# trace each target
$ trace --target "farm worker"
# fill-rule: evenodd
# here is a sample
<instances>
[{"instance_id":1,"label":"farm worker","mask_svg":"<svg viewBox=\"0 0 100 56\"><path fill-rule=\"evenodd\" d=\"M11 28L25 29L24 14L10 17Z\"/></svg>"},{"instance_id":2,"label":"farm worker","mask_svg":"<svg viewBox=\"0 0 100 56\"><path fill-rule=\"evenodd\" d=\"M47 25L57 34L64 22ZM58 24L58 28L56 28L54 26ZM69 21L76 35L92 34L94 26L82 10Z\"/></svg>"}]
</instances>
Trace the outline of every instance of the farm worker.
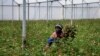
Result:
<instances>
[{"instance_id":1,"label":"farm worker","mask_svg":"<svg viewBox=\"0 0 100 56\"><path fill-rule=\"evenodd\" d=\"M48 40L48 43L44 49L44 51L47 51L48 49L52 44L52 43L56 42L57 39L59 39L63 38L64 35L62 31L63 27L61 24L57 24L56 26L55 24L55 31L53 32Z\"/></svg>"}]
</instances>

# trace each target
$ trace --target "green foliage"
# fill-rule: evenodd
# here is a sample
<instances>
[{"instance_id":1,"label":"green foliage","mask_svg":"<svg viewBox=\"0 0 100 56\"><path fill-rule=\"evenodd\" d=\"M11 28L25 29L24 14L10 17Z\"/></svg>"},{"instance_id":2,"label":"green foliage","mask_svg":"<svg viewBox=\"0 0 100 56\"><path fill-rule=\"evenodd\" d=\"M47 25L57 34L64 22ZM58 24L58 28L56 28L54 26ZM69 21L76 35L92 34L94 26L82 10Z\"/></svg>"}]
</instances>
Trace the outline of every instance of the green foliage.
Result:
<instances>
[{"instance_id":1,"label":"green foliage","mask_svg":"<svg viewBox=\"0 0 100 56\"><path fill-rule=\"evenodd\" d=\"M64 29L63 30L65 37L66 38L68 39L70 36L73 40L74 39L77 31L76 30L76 26L74 25L65 25Z\"/></svg>"},{"instance_id":2,"label":"green foliage","mask_svg":"<svg viewBox=\"0 0 100 56\"><path fill-rule=\"evenodd\" d=\"M54 26L58 23L62 24L64 25L69 24L70 21L65 21L62 20L58 21L49 21L47 25L46 21L27 21L27 41L26 46L27 44L26 48L22 54L21 45L21 34L22 32L21 21L13 21L15 22L9 21L0 21L0 56L45 56L43 50L43 49L47 43L47 40L48 38L54 30ZM98 19L96 20L75 20L74 22L75 28L71 26L70 29L72 33L73 32L77 33L75 35L76 38L72 41L69 41L72 39L69 37L70 38L66 41L67 38L60 39L59 43L58 44L54 43L48 51L49 52L45 55L48 56L57 56L57 51L60 47L62 51L62 55L65 56L100 56L100 28L100 20ZM71 35L69 33L70 37L72 35L74 34L71 33ZM67 32L67 30L64 31Z\"/></svg>"}]
</instances>

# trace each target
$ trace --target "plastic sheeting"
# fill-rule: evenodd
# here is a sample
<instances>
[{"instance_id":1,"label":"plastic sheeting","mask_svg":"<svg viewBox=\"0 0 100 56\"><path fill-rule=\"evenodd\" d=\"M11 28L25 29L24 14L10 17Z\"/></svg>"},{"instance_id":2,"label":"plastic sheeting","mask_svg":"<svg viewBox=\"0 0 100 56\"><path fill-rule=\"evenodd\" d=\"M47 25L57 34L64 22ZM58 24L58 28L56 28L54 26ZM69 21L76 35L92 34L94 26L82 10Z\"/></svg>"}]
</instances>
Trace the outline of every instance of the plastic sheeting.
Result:
<instances>
[{"instance_id":1,"label":"plastic sheeting","mask_svg":"<svg viewBox=\"0 0 100 56\"><path fill-rule=\"evenodd\" d=\"M90 19L93 18L91 19L96 18L100 18L100 3L98 2L94 3L77 4L73 5L73 19ZM0 8L0 20L13 20L11 19L18 20L22 20L23 16L23 5L19 5L21 6L19 7L16 1L13 2L14 6L12 6L12 2L11 1L13 0L4 0L0 0L0 5L1 3ZM65 5L63 9L62 5L58 2L51 2L53 3L49 2L48 1L49 5L48 9L49 7L48 12L48 19L51 20L67 19L71 19L72 17L71 18L72 12L72 5L71 4L66 6ZM47 20L47 3L40 3L40 5L39 7L39 3L35 3L37 4L30 4L29 9L29 20ZM28 7L26 7L26 17L28 21ZM4 2L2 7L2 5L1 1L2 2L3 1ZM11 2L9 3L8 1L9 1ZM82 7L83 4L83 9ZM13 7L13 11L12 9ZM7 5L8 4L10 5Z\"/></svg>"}]
</instances>

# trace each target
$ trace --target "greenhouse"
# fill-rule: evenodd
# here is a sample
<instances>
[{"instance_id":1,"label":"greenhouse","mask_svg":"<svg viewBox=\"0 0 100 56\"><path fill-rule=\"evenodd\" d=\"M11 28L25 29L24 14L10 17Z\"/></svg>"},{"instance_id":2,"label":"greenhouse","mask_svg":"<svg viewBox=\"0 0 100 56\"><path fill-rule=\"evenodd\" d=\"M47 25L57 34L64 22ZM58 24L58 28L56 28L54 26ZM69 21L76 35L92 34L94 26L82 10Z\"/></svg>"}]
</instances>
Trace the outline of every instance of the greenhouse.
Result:
<instances>
[{"instance_id":1,"label":"greenhouse","mask_svg":"<svg viewBox=\"0 0 100 56\"><path fill-rule=\"evenodd\" d=\"M0 0L0 56L100 56L100 17L100 0Z\"/></svg>"},{"instance_id":2,"label":"greenhouse","mask_svg":"<svg viewBox=\"0 0 100 56\"><path fill-rule=\"evenodd\" d=\"M26 0L26 16L27 20L47 20L47 16L48 18L48 20L52 20L63 19L72 19L70 18L77 19L87 19L87 18L89 19L94 18L92 19L100 18L99 14L100 12L99 8L100 6L99 0L85 0L87 1L83 0L72 0L74 1L70 0L48 0L48 3L47 0ZM0 0L0 13L1 11L0 16L1 14L0 19L1 20L13 20L11 19L16 20L21 20L23 16L23 0ZM48 10L47 8L48 6Z\"/></svg>"}]
</instances>

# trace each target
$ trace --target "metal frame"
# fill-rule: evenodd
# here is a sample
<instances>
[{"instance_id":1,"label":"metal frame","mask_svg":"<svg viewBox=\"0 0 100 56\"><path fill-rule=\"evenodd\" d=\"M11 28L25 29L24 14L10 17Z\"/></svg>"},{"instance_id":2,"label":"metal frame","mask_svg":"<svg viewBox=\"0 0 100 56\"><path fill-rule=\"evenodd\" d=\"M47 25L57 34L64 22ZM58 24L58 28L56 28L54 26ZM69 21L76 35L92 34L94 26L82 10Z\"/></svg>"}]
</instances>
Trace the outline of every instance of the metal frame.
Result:
<instances>
[{"instance_id":1,"label":"metal frame","mask_svg":"<svg viewBox=\"0 0 100 56\"><path fill-rule=\"evenodd\" d=\"M71 1L72 5L71 16L71 26L73 23L73 0Z\"/></svg>"},{"instance_id":2,"label":"metal frame","mask_svg":"<svg viewBox=\"0 0 100 56\"><path fill-rule=\"evenodd\" d=\"M87 16L89 19L89 13L88 2L87 5Z\"/></svg>"},{"instance_id":3,"label":"metal frame","mask_svg":"<svg viewBox=\"0 0 100 56\"><path fill-rule=\"evenodd\" d=\"M29 5L29 0L28 1L28 21L30 17L29 14L30 16L30 5L29 7L30 3Z\"/></svg>"},{"instance_id":4,"label":"metal frame","mask_svg":"<svg viewBox=\"0 0 100 56\"><path fill-rule=\"evenodd\" d=\"M72 4L68 4L66 3L67 0L65 0L65 5L63 5L59 1L61 0L55 0L54 1L52 0L52 1L49 1L49 0L46 1L40 2L37 0L37 2L29 3L29 0L28 0L28 3L25 4L28 4L27 8L28 7L28 21L30 17L29 15L31 14L29 12L30 9L29 9L29 7L39 7L39 19L40 19L40 16L41 14L40 14L40 7L47 7L47 20L48 20L48 18L52 19L52 9L53 7L61 7L62 8L62 17L63 19L66 18L66 6L71 5L72 7L67 7L67 8L72 8L72 12L71 12L71 24L72 24L72 19L76 17L73 16L73 14L75 10L74 8L75 8L75 6L73 6L74 5L73 0L70 0L70 1ZM12 6L12 22L14 18L14 6L19 6L19 4L15 0L12 0L12 5L3 5L3 2L2 2L2 5L0 5L0 6L2 6L2 20L3 20L3 6ZM84 12L83 8L87 8L83 6L83 4L92 4L92 3L100 3L99 1L98 2L91 2L91 3L88 3L85 0L82 0L82 3L79 4L75 4L75 5L80 5L81 4L82 5L82 7L79 7L82 8L82 19L84 15L83 14ZM59 3L61 6L52 6L52 4L53 2L59 2ZM47 6L40 6L41 3L47 3ZM38 4L39 3L39 6L30 6L30 4ZM48 3L51 2L51 5L50 8L49 8ZM14 2L18 5L14 5ZM20 6L24 4L20 4ZM19 18L20 18L20 14L19 14ZM92 7L89 7L89 8L92 8ZM48 13L51 12L51 14ZM51 15L49 18L49 15ZM49 11L49 9L51 10ZM84 3L84 2L86 2ZM77 7L77 8L79 8ZM19 12L21 12L19 11ZM3 0L2 0L3 1ZM88 7L88 6L87 6ZM74 7L74 8L73 7ZM93 8L94 8L94 7ZM51 9L50 8L51 8ZM64 9L65 8L65 9Z\"/></svg>"},{"instance_id":5,"label":"metal frame","mask_svg":"<svg viewBox=\"0 0 100 56\"><path fill-rule=\"evenodd\" d=\"M64 12L65 16L64 16L66 19L66 12L67 2L66 4L67 0L65 0L65 7L64 5L65 9L65 14Z\"/></svg>"},{"instance_id":6,"label":"metal frame","mask_svg":"<svg viewBox=\"0 0 100 56\"><path fill-rule=\"evenodd\" d=\"M3 19L3 0L2 1L2 21Z\"/></svg>"},{"instance_id":7,"label":"metal frame","mask_svg":"<svg viewBox=\"0 0 100 56\"><path fill-rule=\"evenodd\" d=\"M82 19L83 17L83 4L84 0L82 0Z\"/></svg>"},{"instance_id":8,"label":"metal frame","mask_svg":"<svg viewBox=\"0 0 100 56\"><path fill-rule=\"evenodd\" d=\"M35 3L34 10L34 19L36 19L36 7L35 9L36 5Z\"/></svg>"},{"instance_id":9,"label":"metal frame","mask_svg":"<svg viewBox=\"0 0 100 56\"><path fill-rule=\"evenodd\" d=\"M51 2L51 20L52 18L52 10L53 12L52 6L53 2Z\"/></svg>"},{"instance_id":10,"label":"metal frame","mask_svg":"<svg viewBox=\"0 0 100 56\"><path fill-rule=\"evenodd\" d=\"M65 12L64 9L64 4L62 7L62 17L64 21L65 17L65 13L63 12Z\"/></svg>"},{"instance_id":11,"label":"metal frame","mask_svg":"<svg viewBox=\"0 0 100 56\"><path fill-rule=\"evenodd\" d=\"M56 0L52 1L54 0L50 1L49 0L40 2L41 3L53 2L57 2L61 0ZM35 4L40 3L38 2L40 1L36 0L36 2L28 3L31 4ZM27 2L26 4L28 4ZM23 5L22 3L21 5ZM16 3L17 3L17 2L16 1Z\"/></svg>"},{"instance_id":12,"label":"metal frame","mask_svg":"<svg viewBox=\"0 0 100 56\"><path fill-rule=\"evenodd\" d=\"M13 4L14 0L13 0L12 1L12 23L14 19L14 5L13 7L14 3Z\"/></svg>"},{"instance_id":13,"label":"metal frame","mask_svg":"<svg viewBox=\"0 0 100 56\"><path fill-rule=\"evenodd\" d=\"M25 47L26 37L26 0L23 0L23 14L22 27L22 49L23 51Z\"/></svg>"},{"instance_id":14,"label":"metal frame","mask_svg":"<svg viewBox=\"0 0 100 56\"><path fill-rule=\"evenodd\" d=\"M39 20L41 15L40 13L41 11L40 12L41 8L40 7L41 3L39 1Z\"/></svg>"},{"instance_id":15,"label":"metal frame","mask_svg":"<svg viewBox=\"0 0 100 56\"><path fill-rule=\"evenodd\" d=\"M18 17L20 21L20 4L18 4L18 8L19 6L18 10L19 12L18 13L19 17Z\"/></svg>"},{"instance_id":16,"label":"metal frame","mask_svg":"<svg viewBox=\"0 0 100 56\"><path fill-rule=\"evenodd\" d=\"M73 15L74 18L75 20L75 8L76 10L75 6L76 6L74 3L74 14L73 12L74 16Z\"/></svg>"},{"instance_id":17,"label":"metal frame","mask_svg":"<svg viewBox=\"0 0 100 56\"><path fill-rule=\"evenodd\" d=\"M49 18L48 17L48 8L49 10L48 4L48 0L47 1L47 23Z\"/></svg>"}]
</instances>

